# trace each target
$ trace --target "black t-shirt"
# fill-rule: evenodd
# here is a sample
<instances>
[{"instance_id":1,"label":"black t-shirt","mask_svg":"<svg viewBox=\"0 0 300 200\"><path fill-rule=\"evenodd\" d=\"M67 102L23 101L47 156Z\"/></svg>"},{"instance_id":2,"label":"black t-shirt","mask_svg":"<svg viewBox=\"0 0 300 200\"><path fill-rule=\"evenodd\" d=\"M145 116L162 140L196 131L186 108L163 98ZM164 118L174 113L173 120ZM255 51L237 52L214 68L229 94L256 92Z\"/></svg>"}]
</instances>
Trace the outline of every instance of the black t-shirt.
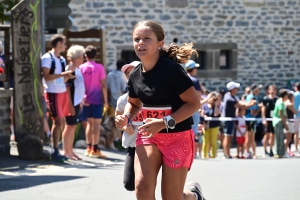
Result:
<instances>
[{"instance_id":1,"label":"black t-shirt","mask_svg":"<svg viewBox=\"0 0 300 200\"><path fill-rule=\"evenodd\" d=\"M181 94L191 87L193 87L193 83L185 71L181 66L170 59L166 57L161 56L156 64L152 70L145 72L142 71L142 64L141 64L134 68L130 74L128 85L129 97L134 98L139 98L144 105L155 106L171 106L173 113L177 111L184 103L179 96ZM175 129L169 129L168 132L178 132L185 131L191 129L191 126L193 123L192 117L191 117L175 125ZM166 132L166 129L164 129L160 132Z\"/></svg>"},{"instance_id":2,"label":"black t-shirt","mask_svg":"<svg viewBox=\"0 0 300 200\"><path fill-rule=\"evenodd\" d=\"M269 96L265 96L263 99L263 104L266 108L266 118L271 118L274 116L271 116L271 113L273 113L277 99L278 99L278 97L274 97L272 100Z\"/></svg>"},{"instance_id":3,"label":"black t-shirt","mask_svg":"<svg viewBox=\"0 0 300 200\"><path fill-rule=\"evenodd\" d=\"M67 83L66 81L66 86L70 86L70 91L71 97L72 105L74 105L74 99L75 91L75 87L74 82L75 78L73 79L68 79ZM75 71L71 73L74 77L75 75Z\"/></svg>"},{"instance_id":4,"label":"black t-shirt","mask_svg":"<svg viewBox=\"0 0 300 200\"><path fill-rule=\"evenodd\" d=\"M208 105L204 105L206 106L203 106L204 114L209 117L219 117L222 115L215 116L214 113L215 107L214 105L211 109ZM220 125L220 121L216 120L217 121L212 120L211 121L207 121L205 122L209 124L209 128L214 128L219 126Z\"/></svg>"},{"instance_id":5,"label":"black t-shirt","mask_svg":"<svg viewBox=\"0 0 300 200\"><path fill-rule=\"evenodd\" d=\"M222 113L222 117L235 117L236 115L236 110L235 106L238 102L239 100L237 96L232 96L230 92L227 92L224 96L223 103L224 101Z\"/></svg>"}]
</instances>

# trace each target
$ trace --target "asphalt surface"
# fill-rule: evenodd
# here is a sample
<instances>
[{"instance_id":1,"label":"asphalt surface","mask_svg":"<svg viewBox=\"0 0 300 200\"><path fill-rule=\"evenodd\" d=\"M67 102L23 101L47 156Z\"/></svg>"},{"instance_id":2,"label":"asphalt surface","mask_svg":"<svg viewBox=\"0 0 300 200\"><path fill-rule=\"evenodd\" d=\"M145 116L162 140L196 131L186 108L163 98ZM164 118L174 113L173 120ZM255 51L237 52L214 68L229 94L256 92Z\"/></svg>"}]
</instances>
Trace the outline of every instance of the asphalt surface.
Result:
<instances>
[{"instance_id":1,"label":"asphalt surface","mask_svg":"<svg viewBox=\"0 0 300 200\"><path fill-rule=\"evenodd\" d=\"M59 163L45 160L39 161L34 161L22 160L12 156L8 157L0 157L0 199L3 200L51 200L55 199L70 200L117 200L121 199L128 200L135 199L134 192L128 192L123 187L123 182L124 152L104 151L103 152L108 156L107 160L87 158L85 156L83 161L69 161L65 163ZM251 200L255 199L264 200L300 200L300 158L279 159L258 157L256 160L244 160L236 159L226 160L222 159L222 154L220 151L218 158L205 160L197 159L194 162L190 172L188 173L187 182L196 180L200 182L205 197L209 200ZM157 199L161 199L160 194L160 176L159 174L156 195ZM80 149L75 149L78 154L83 155L84 150ZM262 155L262 148L258 147L258 155Z\"/></svg>"}]
</instances>

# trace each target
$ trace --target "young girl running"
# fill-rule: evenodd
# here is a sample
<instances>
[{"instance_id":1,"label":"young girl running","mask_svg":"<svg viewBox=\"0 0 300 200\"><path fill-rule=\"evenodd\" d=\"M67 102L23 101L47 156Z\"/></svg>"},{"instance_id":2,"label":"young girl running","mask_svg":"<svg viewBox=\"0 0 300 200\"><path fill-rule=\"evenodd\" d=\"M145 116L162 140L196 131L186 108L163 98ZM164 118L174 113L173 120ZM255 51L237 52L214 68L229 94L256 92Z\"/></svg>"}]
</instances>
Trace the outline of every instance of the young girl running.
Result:
<instances>
[{"instance_id":1,"label":"young girl running","mask_svg":"<svg viewBox=\"0 0 300 200\"><path fill-rule=\"evenodd\" d=\"M162 166L162 176L161 189L162 199L167 200L204 200L199 183L196 182L188 183L187 190L182 193L188 170L190 169L194 156L194 136L191 126L193 123L191 116L200 108L200 100L198 95L195 90L192 82L184 70L178 63L185 63L195 51L192 47L192 44L184 44L182 47L172 44L168 47L164 47L164 29L158 24L151 21L141 21L135 25L132 33L134 48L137 55L141 60L141 64L134 68L130 75L128 84L129 98L123 114L116 116L116 125L119 129L125 126L141 111L145 124L139 127L139 131L136 142L136 152L134 169L135 171L135 190L137 199L141 200L154 200L158 172Z\"/></svg>"}]
</instances>

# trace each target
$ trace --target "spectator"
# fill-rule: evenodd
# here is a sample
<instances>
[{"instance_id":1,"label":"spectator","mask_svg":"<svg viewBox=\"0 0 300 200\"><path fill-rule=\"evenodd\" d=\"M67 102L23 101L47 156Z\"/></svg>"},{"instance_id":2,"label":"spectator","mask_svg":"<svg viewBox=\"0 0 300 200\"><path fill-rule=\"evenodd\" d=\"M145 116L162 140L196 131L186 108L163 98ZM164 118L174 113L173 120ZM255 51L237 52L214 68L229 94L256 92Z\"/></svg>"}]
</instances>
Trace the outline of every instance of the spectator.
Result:
<instances>
[{"instance_id":1,"label":"spectator","mask_svg":"<svg viewBox=\"0 0 300 200\"><path fill-rule=\"evenodd\" d=\"M277 91L276 90L276 86L274 85L269 85L268 88L268 95L263 98L263 104L264 106L262 110L262 117L263 119L268 118L272 118L273 116L275 105L278 98L276 95ZM269 121L263 120L263 123L266 127L266 131L264 135L263 142L263 144L265 152L265 156L268 157L272 157L274 156L273 149L275 136L274 138L274 128L272 124L272 121ZM268 154L267 147L269 143L270 149L269 153Z\"/></svg>"},{"instance_id":2,"label":"spectator","mask_svg":"<svg viewBox=\"0 0 300 200\"><path fill-rule=\"evenodd\" d=\"M5 60L3 50L3 44L1 40L0 41L0 67L3 68L5 67Z\"/></svg>"},{"instance_id":3,"label":"spectator","mask_svg":"<svg viewBox=\"0 0 300 200\"><path fill-rule=\"evenodd\" d=\"M273 124L275 132L275 141L276 153L275 158L282 158L285 156L285 152L284 135L283 129L289 130L287 123L287 118L286 111L284 103L288 98L288 93L286 89L283 89L279 90L279 98L276 102L274 110L273 120Z\"/></svg>"},{"instance_id":4,"label":"spectator","mask_svg":"<svg viewBox=\"0 0 300 200\"><path fill-rule=\"evenodd\" d=\"M237 158L244 158L244 145L245 141L246 127L245 113L246 113L245 109L239 109L238 114L238 121L236 123L236 133L237 151Z\"/></svg>"},{"instance_id":5,"label":"spectator","mask_svg":"<svg viewBox=\"0 0 300 200\"><path fill-rule=\"evenodd\" d=\"M109 73L107 77L107 85L109 97L109 113L110 115L114 115L114 109L115 111L117 101L120 96L126 93L127 87L126 80L124 76L124 74L121 70L122 67L127 64L125 60L123 59L119 59L116 64L117 66L117 68Z\"/></svg>"},{"instance_id":6,"label":"spectator","mask_svg":"<svg viewBox=\"0 0 300 200\"><path fill-rule=\"evenodd\" d=\"M210 121L205 121L205 125L203 143L203 148L202 150L203 158L209 158L208 153L209 153L210 145L212 148L212 153L210 154L213 159L217 156L217 139L219 131L219 127L220 123L219 120L212 120ZM221 116L220 107L221 102L220 99L219 94L215 92L211 92L211 97L207 104L203 108L201 113L203 117L219 117Z\"/></svg>"},{"instance_id":7,"label":"spectator","mask_svg":"<svg viewBox=\"0 0 300 200\"><path fill-rule=\"evenodd\" d=\"M219 134L217 144L218 142L218 147L219 149L221 145L223 145L224 136L224 132L225 122L223 121L221 121L220 124ZM227 93L227 88L222 88L219 93L220 93L221 104L220 107L221 113L222 113L224 105L224 102L223 102L225 94Z\"/></svg>"},{"instance_id":8,"label":"spectator","mask_svg":"<svg viewBox=\"0 0 300 200\"><path fill-rule=\"evenodd\" d=\"M294 118L294 114L297 114L297 112L294 107L294 95L292 91L288 92L288 100L287 100L284 102L287 116L287 120L288 130L286 129L284 129L285 137L285 142L284 140L286 153L285 155L286 157L290 157L294 156L294 153L288 148L292 138L292 136L295 132L295 125Z\"/></svg>"},{"instance_id":9,"label":"spectator","mask_svg":"<svg viewBox=\"0 0 300 200\"><path fill-rule=\"evenodd\" d=\"M300 82L297 82L294 87L295 91L294 96L294 107L297 112L295 120L295 130L294 141L295 149L298 155L299 156L300 156L300 152L298 148L298 145L300 145L299 137L300 137L299 125L300 123Z\"/></svg>"},{"instance_id":10,"label":"spectator","mask_svg":"<svg viewBox=\"0 0 300 200\"><path fill-rule=\"evenodd\" d=\"M245 101L247 96L251 93L251 88L250 87L246 87L245 89L245 93L241 96L241 100L244 101Z\"/></svg>"},{"instance_id":11,"label":"spectator","mask_svg":"<svg viewBox=\"0 0 300 200\"><path fill-rule=\"evenodd\" d=\"M74 45L69 48L67 52L67 58L70 64L65 69L70 70L75 77L74 79L69 79L66 84L68 94L71 100L71 105L74 115L66 117L66 124L64 130L62 134L63 142L64 156L70 159L75 160L81 160L81 158L76 155L73 150L73 146L78 117L79 112L80 108L80 103L82 102L85 92L85 88L83 76L79 68L79 66L83 63L85 50L83 46L78 45Z\"/></svg>"},{"instance_id":12,"label":"spectator","mask_svg":"<svg viewBox=\"0 0 300 200\"><path fill-rule=\"evenodd\" d=\"M246 142L246 158L252 158L256 159L257 158L256 153L255 133L256 129L256 120L246 121L247 130L246 135L246 139L245 144ZM246 111L246 118L255 118L258 114L260 111L263 104L258 104L258 98L257 96L260 92L260 88L261 90L262 86L261 84L257 85L258 84L253 84L252 83L251 88L252 93L247 96L246 99L246 103L248 103L252 101L253 100L257 101L256 102L253 106L249 107ZM253 155L251 155L250 151L250 147L252 147L253 153Z\"/></svg>"},{"instance_id":13,"label":"spectator","mask_svg":"<svg viewBox=\"0 0 300 200\"><path fill-rule=\"evenodd\" d=\"M247 103L244 102L239 100L240 99L236 96L239 86L240 88L240 84L235 82L230 82L227 84L227 88L229 92L226 93L224 97L224 106L222 112L222 117L228 117L235 118L236 116L236 108L243 108L245 109L255 104L256 101L252 100L251 102ZM225 124L225 128L224 133L225 137L223 141L224 158L228 159L232 158L230 154L230 150L232 138L234 131L235 128L234 121L226 121Z\"/></svg>"},{"instance_id":14,"label":"spectator","mask_svg":"<svg viewBox=\"0 0 300 200\"><path fill-rule=\"evenodd\" d=\"M85 57L87 62L79 66L84 78L85 92L83 102L84 106L82 112L83 118L87 118L86 136L87 148L85 154L87 156L95 158L106 158L106 156L102 154L98 146L100 135L100 127L102 119L103 107L106 109L108 108L107 99L107 95L106 76L104 68L101 64L96 64L95 60L97 52L96 47L90 45L85 48Z\"/></svg>"},{"instance_id":15,"label":"spectator","mask_svg":"<svg viewBox=\"0 0 300 200\"><path fill-rule=\"evenodd\" d=\"M45 83L47 87L45 97L47 103L51 113L53 123L51 132L54 150L51 156L53 160L62 161L68 159L59 153L58 147L58 143L60 139L60 132L63 126L64 121L64 117L69 116L71 111L70 106L71 105L64 81L64 79L73 78L72 71L65 71L65 67L66 63L64 58L60 54L65 51L66 47L66 40L64 35L55 34L51 39L52 50L42 56L42 68L43 76Z\"/></svg>"},{"instance_id":16,"label":"spectator","mask_svg":"<svg viewBox=\"0 0 300 200\"><path fill-rule=\"evenodd\" d=\"M200 65L196 63L192 60L190 60L186 62L185 67L187 71L188 75L192 81L194 85L194 87L199 96L199 99L201 96L201 87L199 81L195 76L197 73L197 69L199 66ZM200 114L198 110L192 115L193 120L192 131L193 129L195 140L195 148L196 150L198 145L199 139L199 137L198 126L200 122ZM201 156L200 154L199 156ZM197 139L196 138L197 136Z\"/></svg>"},{"instance_id":17,"label":"spectator","mask_svg":"<svg viewBox=\"0 0 300 200\"><path fill-rule=\"evenodd\" d=\"M136 135L137 137L138 131L137 126L135 125L129 124L131 125L127 125L125 129L123 129L122 142L122 146L127 149L126 150L127 152L125 161L124 176L124 181L123 179L125 189L129 191L135 191L135 187L134 180L135 182L134 169L135 147ZM117 102L117 105L115 115L122 115L124 112L125 107L128 102L128 93L123 94L125 95L120 96ZM121 70L126 76L126 80L128 80L130 72L132 71L134 67L138 66L141 62L137 61L134 61L131 63L123 66ZM133 122L138 121L142 121L143 119L139 119L139 115L138 117L136 117L132 120Z\"/></svg>"},{"instance_id":18,"label":"spectator","mask_svg":"<svg viewBox=\"0 0 300 200\"><path fill-rule=\"evenodd\" d=\"M13 141L15 141L14 124L14 117L13 100L13 96L11 96L10 105L10 111L11 127L10 125L11 135L10 140ZM5 59L3 51L3 44L1 40L0 41L0 74L4 74L5 70ZM10 87L14 88L13 87L13 74L11 73L9 73L10 77L9 76L9 81ZM10 65L7 65L11 67L7 69L10 70L10 72L14 71L12 69L12 62L9 62ZM0 82L0 87L4 87L4 86L3 82Z\"/></svg>"}]
</instances>

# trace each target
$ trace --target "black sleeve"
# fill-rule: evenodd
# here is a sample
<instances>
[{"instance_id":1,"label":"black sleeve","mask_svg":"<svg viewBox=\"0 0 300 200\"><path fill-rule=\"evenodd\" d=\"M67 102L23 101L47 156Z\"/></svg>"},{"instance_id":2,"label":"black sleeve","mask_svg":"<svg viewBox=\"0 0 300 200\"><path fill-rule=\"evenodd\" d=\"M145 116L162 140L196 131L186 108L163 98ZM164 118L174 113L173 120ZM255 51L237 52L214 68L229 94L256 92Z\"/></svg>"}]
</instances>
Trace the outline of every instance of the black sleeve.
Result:
<instances>
[{"instance_id":1,"label":"black sleeve","mask_svg":"<svg viewBox=\"0 0 300 200\"><path fill-rule=\"evenodd\" d=\"M267 104L267 99L268 98L264 97L262 103L263 101L263 105L266 106Z\"/></svg>"},{"instance_id":2,"label":"black sleeve","mask_svg":"<svg viewBox=\"0 0 300 200\"><path fill-rule=\"evenodd\" d=\"M130 75L128 82L128 94L130 98L138 98L138 97L135 91L134 90L133 85L131 81L132 77Z\"/></svg>"},{"instance_id":3,"label":"black sleeve","mask_svg":"<svg viewBox=\"0 0 300 200\"><path fill-rule=\"evenodd\" d=\"M74 82L75 78L73 79L67 79L69 80L65 83L66 85L67 86L73 86L74 84ZM73 76L76 76L75 71L71 73Z\"/></svg>"},{"instance_id":4,"label":"black sleeve","mask_svg":"<svg viewBox=\"0 0 300 200\"><path fill-rule=\"evenodd\" d=\"M171 70L170 73L169 79L173 88L177 94L178 96L182 94L184 92L191 87L194 87L194 85L191 79L190 78L181 66L177 64L177 65L174 66L174 69Z\"/></svg>"}]
</instances>

